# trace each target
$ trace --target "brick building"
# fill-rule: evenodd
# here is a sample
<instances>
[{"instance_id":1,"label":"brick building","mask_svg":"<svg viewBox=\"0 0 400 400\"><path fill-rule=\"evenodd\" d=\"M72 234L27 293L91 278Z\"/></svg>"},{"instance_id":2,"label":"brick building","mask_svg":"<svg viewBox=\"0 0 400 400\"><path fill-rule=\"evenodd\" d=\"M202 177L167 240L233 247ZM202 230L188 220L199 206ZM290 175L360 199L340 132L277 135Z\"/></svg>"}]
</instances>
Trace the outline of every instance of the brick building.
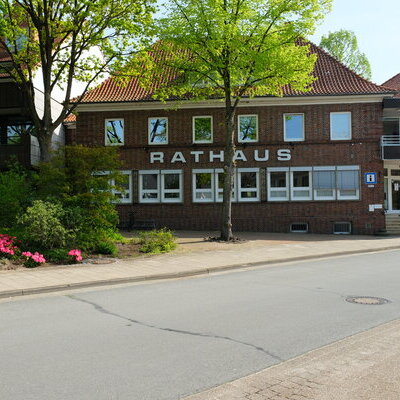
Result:
<instances>
[{"instance_id":1,"label":"brick building","mask_svg":"<svg viewBox=\"0 0 400 400\"><path fill-rule=\"evenodd\" d=\"M243 100L238 108L236 120L237 140L236 165L232 218L234 230L279 232L304 231L317 233L348 232L359 234L372 234L385 228L385 208L389 210L389 184L382 155L384 128L384 101L392 100L396 88L376 85L362 78L313 45L311 50L319 55L314 72L317 78L309 93L296 93L287 87L282 98L263 96ZM135 79L122 87L109 79L86 95L78 109L76 121L70 121L67 133L67 143L102 146L118 146L123 161L126 178L126 192L120 193L119 213L123 223L134 220L154 220L157 227L165 226L175 229L219 229L222 196L223 138L224 109L221 101L182 102L177 110L171 110L172 101L165 104L152 100L151 93L140 87Z\"/></svg>"}]
</instances>

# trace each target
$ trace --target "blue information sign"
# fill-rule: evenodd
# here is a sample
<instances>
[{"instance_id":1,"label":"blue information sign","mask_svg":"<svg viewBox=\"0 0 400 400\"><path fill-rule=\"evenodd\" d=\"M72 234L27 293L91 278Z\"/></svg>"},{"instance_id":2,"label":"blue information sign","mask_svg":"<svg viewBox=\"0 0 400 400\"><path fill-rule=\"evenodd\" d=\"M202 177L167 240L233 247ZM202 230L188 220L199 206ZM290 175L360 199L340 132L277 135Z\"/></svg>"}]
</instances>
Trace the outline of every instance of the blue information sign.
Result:
<instances>
[{"instance_id":1,"label":"blue information sign","mask_svg":"<svg viewBox=\"0 0 400 400\"><path fill-rule=\"evenodd\" d=\"M366 172L364 175L365 180L365 184L368 184L373 185L377 183L377 176L376 172Z\"/></svg>"}]
</instances>

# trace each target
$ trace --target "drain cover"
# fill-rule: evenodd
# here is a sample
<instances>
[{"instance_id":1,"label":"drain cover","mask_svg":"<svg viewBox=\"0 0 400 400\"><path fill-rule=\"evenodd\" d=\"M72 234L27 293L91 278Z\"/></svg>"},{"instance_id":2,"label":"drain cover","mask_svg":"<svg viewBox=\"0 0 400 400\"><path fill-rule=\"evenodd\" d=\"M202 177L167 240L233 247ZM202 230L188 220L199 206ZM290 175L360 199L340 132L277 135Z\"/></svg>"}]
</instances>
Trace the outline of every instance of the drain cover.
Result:
<instances>
[{"instance_id":1,"label":"drain cover","mask_svg":"<svg viewBox=\"0 0 400 400\"><path fill-rule=\"evenodd\" d=\"M390 301L384 298L365 296L348 296L346 299L347 302L358 304L367 305L381 305L389 303Z\"/></svg>"}]
</instances>

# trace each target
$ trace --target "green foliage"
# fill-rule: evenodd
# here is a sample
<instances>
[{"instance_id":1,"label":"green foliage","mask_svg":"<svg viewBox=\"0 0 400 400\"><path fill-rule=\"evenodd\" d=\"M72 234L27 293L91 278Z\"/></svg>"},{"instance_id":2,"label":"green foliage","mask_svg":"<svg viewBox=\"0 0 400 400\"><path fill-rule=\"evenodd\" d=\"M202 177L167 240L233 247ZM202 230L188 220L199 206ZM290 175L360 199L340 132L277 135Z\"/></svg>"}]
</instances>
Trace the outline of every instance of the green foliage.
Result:
<instances>
[{"instance_id":1,"label":"green foliage","mask_svg":"<svg viewBox=\"0 0 400 400\"><path fill-rule=\"evenodd\" d=\"M355 72L367 79L371 79L371 67L366 55L359 50L356 36L354 32L342 29L335 32L331 32L326 36L322 36L320 46L338 60Z\"/></svg>"},{"instance_id":2,"label":"green foliage","mask_svg":"<svg viewBox=\"0 0 400 400\"><path fill-rule=\"evenodd\" d=\"M36 200L25 212L22 216L18 218L18 223L23 227L25 240L32 246L37 246L42 249L49 249L66 246L65 245L69 235L68 229L64 228L60 220L60 216L62 213L62 209L61 205L40 200Z\"/></svg>"},{"instance_id":3,"label":"green foliage","mask_svg":"<svg viewBox=\"0 0 400 400\"><path fill-rule=\"evenodd\" d=\"M105 241L98 242L96 248L95 247L95 252L99 254L109 255L116 256L118 252L115 243L109 240L103 240Z\"/></svg>"},{"instance_id":4,"label":"green foliage","mask_svg":"<svg viewBox=\"0 0 400 400\"><path fill-rule=\"evenodd\" d=\"M139 232L139 242L140 246L139 251L143 253L149 253L153 254L169 252L175 249L177 245L173 233L165 228L158 230L154 230L146 232Z\"/></svg>"},{"instance_id":5,"label":"green foliage","mask_svg":"<svg viewBox=\"0 0 400 400\"><path fill-rule=\"evenodd\" d=\"M27 171L17 164L13 164L11 169L5 172L0 172L0 227L7 227L11 228L15 226L17 218L29 203L31 194L31 189Z\"/></svg>"},{"instance_id":6,"label":"green foliage","mask_svg":"<svg viewBox=\"0 0 400 400\"><path fill-rule=\"evenodd\" d=\"M71 262L71 258L68 254L69 249L61 248L57 248L55 249L50 249L43 251L43 254L48 262L50 262L58 264L68 264Z\"/></svg>"},{"instance_id":7,"label":"green foliage","mask_svg":"<svg viewBox=\"0 0 400 400\"><path fill-rule=\"evenodd\" d=\"M145 70L141 67L142 83L155 86L156 81L160 86L156 95L162 100L174 95L185 97L189 93L191 99L207 98L212 95L236 99L244 96L267 95L282 95L282 90L285 85L290 85L294 90L307 91L315 78L311 75L317 57L309 53L309 46L305 43L299 44L299 40L312 34L318 21L330 10L331 0L246 0L242 1L230 0L174 0L167 3L167 14L157 21L156 31L160 41L155 45L152 53L137 61L137 69L144 60L147 64ZM165 72L173 70L181 77L170 84L165 85ZM164 51L163 57L157 57L159 49Z\"/></svg>"}]
</instances>

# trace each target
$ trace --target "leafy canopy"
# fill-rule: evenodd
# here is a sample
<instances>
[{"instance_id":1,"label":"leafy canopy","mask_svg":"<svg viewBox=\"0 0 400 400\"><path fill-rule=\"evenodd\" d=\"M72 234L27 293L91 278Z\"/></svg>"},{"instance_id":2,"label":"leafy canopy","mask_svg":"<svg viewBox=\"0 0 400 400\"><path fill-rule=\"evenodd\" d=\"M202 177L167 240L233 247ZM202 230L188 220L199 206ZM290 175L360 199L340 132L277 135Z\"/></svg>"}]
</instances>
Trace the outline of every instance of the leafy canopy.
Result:
<instances>
[{"instance_id":1,"label":"leafy canopy","mask_svg":"<svg viewBox=\"0 0 400 400\"><path fill-rule=\"evenodd\" d=\"M152 0L0 0L0 48L10 57L10 62L2 64L0 71L10 74L24 92L33 120L37 128L53 131L64 119L68 113L68 107L73 81L81 82L82 94L98 79L119 68L127 57L140 49L140 39L151 23ZM34 85L38 85L44 92L46 102L58 87L64 90L64 106L60 115L55 118L49 109L49 104L45 102L44 116L39 115L36 110Z\"/></svg>"},{"instance_id":2,"label":"leafy canopy","mask_svg":"<svg viewBox=\"0 0 400 400\"><path fill-rule=\"evenodd\" d=\"M335 32L331 32L326 36L322 36L320 46L338 60L358 74L367 79L371 79L371 67L366 55L359 50L356 36L354 32L343 29Z\"/></svg>"},{"instance_id":3,"label":"leafy canopy","mask_svg":"<svg viewBox=\"0 0 400 400\"><path fill-rule=\"evenodd\" d=\"M311 74L317 56L309 54L309 45L298 45L301 38L306 37L312 33L316 24L330 8L331 0L171 0L166 7L167 15L157 21L157 34L160 39L155 45L153 51L147 59L147 85L158 86L157 97L163 99L173 95L184 96L189 93L191 98L206 98L211 95L236 98L265 94L282 96L282 87L289 84L294 90L305 91L314 79ZM167 77L176 77L173 84L167 84Z\"/></svg>"}]
</instances>

